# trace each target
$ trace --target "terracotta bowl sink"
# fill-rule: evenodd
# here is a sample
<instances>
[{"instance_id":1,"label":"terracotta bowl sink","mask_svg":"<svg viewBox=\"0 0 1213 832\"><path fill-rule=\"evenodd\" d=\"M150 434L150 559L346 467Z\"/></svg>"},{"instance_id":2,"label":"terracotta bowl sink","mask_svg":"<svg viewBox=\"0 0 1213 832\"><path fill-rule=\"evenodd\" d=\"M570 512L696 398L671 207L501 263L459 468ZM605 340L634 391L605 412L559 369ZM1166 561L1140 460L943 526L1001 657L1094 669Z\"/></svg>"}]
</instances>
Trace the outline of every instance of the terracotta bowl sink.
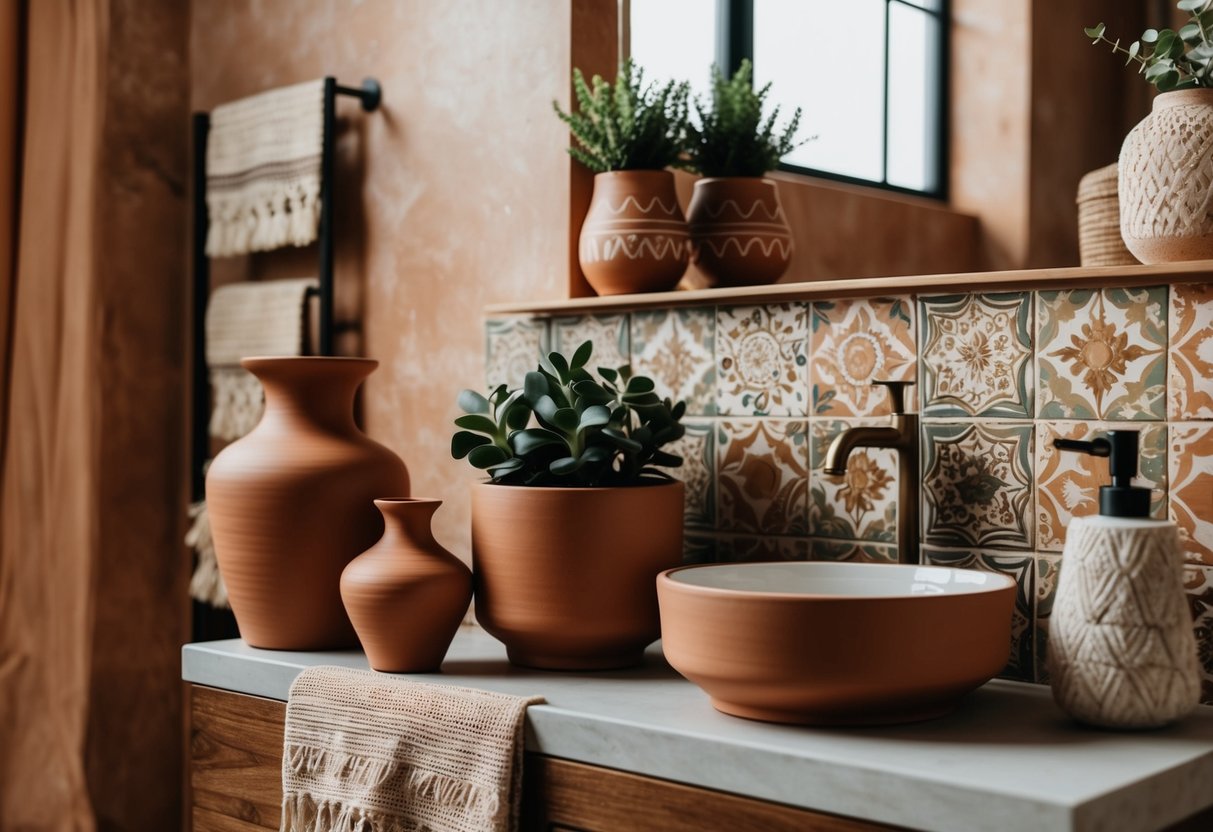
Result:
<instances>
[{"instance_id":1,"label":"terracotta bowl sink","mask_svg":"<svg viewBox=\"0 0 1213 832\"><path fill-rule=\"evenodd\" d=\"M727 714L765 721L804 724L884 724L929 719L949 713L963 696L1002 670L1008 660L1016 585L1010 577L985 572L925 566L813 562L697 565L664 571L657 578L664 655L673 667L708 693L715 708Z\"/></svg>"}]
</instances>

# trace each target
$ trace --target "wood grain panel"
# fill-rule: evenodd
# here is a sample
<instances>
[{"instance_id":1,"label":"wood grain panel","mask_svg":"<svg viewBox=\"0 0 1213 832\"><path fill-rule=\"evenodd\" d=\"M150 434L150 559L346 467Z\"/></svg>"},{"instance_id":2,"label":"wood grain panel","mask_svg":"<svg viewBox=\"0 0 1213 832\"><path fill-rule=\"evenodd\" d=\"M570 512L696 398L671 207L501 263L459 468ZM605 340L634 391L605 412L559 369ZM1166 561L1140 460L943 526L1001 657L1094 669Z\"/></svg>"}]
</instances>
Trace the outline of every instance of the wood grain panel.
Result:
<instances>
[{"instance_id":1,"label":"wood grain panel","mask_svg":"<svg viewBox=\"0 0 1213 832\"><path fill-rule=\"evenodd\" d=\"M264 829L278 830L281 801L281 768L285 712L285 706L282 702L195 686L191 694L190 752L194 831L241 832Z\"/></svg>"}]
</instances>

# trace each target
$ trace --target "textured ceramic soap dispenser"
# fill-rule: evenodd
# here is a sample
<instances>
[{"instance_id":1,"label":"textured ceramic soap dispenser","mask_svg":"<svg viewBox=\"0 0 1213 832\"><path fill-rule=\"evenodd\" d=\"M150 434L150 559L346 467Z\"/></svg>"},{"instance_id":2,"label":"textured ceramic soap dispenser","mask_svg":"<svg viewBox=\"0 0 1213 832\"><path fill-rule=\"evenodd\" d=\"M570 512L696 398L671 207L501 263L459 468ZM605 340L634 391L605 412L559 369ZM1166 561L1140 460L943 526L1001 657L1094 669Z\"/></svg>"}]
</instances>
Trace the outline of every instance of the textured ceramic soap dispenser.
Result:
<instances>
[{"instance_id":1,"label":"textured ceramic soap dispenser","mask_svg":"<svg viewBox=\"0 0 1213 832\"><path fill-rule=\"evenodd\" d=\"M1118 430L1090 442L1059 439L1054 442L1056 448L1109 458L1111 484L1100 488L1100 515L1074 519L1068 529L1057 592L1050 624L1049 667L1054 698L1063 709L1082 722L1102 727L1145 728L1162 726L1187 714L1199 701L1200 687L1196 645L1182 584L1182 558L1175 524L1149 518L1150 489L1130 485L1138 466L1138 431Z\"/></svg>"}]
</instances>

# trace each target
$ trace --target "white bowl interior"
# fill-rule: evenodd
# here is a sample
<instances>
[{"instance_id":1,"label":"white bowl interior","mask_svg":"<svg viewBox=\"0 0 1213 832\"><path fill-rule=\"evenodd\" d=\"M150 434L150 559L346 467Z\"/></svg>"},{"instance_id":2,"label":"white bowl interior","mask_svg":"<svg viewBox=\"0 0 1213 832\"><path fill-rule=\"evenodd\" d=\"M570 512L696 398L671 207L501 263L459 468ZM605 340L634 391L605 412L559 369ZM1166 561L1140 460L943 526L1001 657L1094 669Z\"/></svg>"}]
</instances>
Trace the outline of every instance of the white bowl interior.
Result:
<instances>
[{"instance_id":1,"label":"white bowl interior","mask_svg":"<svg viewBox=\"0 0 1213 832\"><path fill-rule=\"evenodd\" d=\"M714 565L681 569L670 574L669 578L676 583L721 590L788 595L843 597L908 597L968 594L994 591L1014 584L1011 578L993 573L933 566L838 563L828 562L796 562Z\"/></svg>"}]
</instances>

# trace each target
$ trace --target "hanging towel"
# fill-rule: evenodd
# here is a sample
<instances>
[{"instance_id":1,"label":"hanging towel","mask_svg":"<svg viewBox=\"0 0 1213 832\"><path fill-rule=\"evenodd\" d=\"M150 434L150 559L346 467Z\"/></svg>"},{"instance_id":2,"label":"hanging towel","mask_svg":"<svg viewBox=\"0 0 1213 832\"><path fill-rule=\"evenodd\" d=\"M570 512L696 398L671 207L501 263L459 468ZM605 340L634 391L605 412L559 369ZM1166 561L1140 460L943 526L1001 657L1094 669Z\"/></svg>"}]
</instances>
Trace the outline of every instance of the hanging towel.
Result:
<instances>
[{"instance_id":1,"label":"hanging towel","mask_svg":"<svg viewBox=\"0 0 1213 832\"><path fill-rule=\"evenodd\" d=\"M303 246L316 240L319 223L324 119L324 81L316 80L273 90L218 106L211 113L206 155L207 177L205 196L210 220L205 252L212 257L230 256L294 245Z\"/></svg>"},{"instance_id":2,"label":"hanging towel","mask_svg":"<svg viewBox=\"0 0 1213 832\"><path fill-rule=\"evenodd\" d=\"M544 701L539 697L520 697L450 686L411 682L381 674L338 667L315 667L305 670L292 684L287 705L282 775L283 797L281 832L510 832L517 828L520 805L524 722L527 705Z\"/></svg>"}]
</instances>

